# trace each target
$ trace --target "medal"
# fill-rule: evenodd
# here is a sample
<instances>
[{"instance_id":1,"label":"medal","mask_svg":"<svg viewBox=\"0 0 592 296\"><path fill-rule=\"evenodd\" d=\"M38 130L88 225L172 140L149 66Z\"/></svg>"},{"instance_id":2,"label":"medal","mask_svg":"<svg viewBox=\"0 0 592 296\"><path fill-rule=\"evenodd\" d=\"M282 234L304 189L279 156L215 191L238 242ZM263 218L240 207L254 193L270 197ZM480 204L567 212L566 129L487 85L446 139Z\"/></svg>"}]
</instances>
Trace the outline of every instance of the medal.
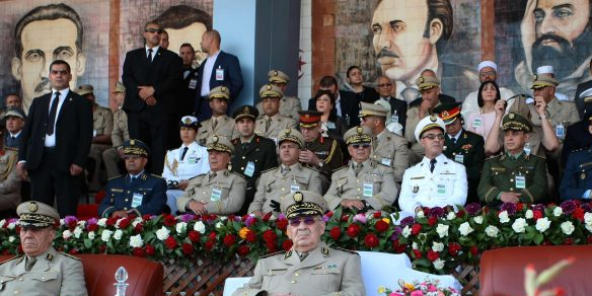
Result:
<instances>
[{"instance_id":1,"label":"medal","mask_svg":"<svg viewBox=\"0 0 592 296\"><path fill-rule=\"evenodd\" d=\"M417 193L419 190L419 186L414 186L413 189L413 193Z\"/></svg>"}]
</instances>

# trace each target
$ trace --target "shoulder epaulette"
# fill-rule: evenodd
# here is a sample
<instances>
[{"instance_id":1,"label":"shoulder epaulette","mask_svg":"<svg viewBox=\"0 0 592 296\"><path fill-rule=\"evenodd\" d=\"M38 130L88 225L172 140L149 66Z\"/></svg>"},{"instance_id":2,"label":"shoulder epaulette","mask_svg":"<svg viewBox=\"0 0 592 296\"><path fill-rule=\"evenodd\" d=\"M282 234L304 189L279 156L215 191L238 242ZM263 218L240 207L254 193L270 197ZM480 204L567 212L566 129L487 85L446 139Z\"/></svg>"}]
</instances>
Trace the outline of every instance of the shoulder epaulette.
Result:
<instances>
[{"instance_id":1,"label":"shoulder epaulette","mask_svg":"<svg viewBox=\"0 0 592 296\"><path fill-rule=\"evenodd\" d=\"M349 167L346 165L344 166L343 166L339 168L333 170L332 172L336 172L342 170L342 169L346 169Z\"/></svg>"},{"instance_id":2,"label":"shoulder epaulette","mask_svg":"<svg viewBox=\"0 0 592 296\"><path fill-rule=\"evenodd\" d=\"M21 254L16 256L15 256L5 260L1 262L0 261L0 265L4 264L17 259L20 259L25 255Z\"/></svg>"},{"instance_id":3,"label":"shoulder epaulette","mask_svg":"<svg viewBox=\"0 0 592 296\"><path fill-rule=\"evenodd\" d=\"M582 151L588 149L587 147L585 148L577 148L570 151L570 153Z\"/></svg>"},{"instance_id":4,"label":"shoulder epaulette","mask_svg":"<svg viewBox=\"0 0 592 296\"><path fill-rule=\"evenodd\" d=\"M339 247L333 246L335 247L331 247L334 249L348 253L358 255L360 254L353 250L352 250Z\"/></svg>"},{"instance_id":5,"label":"shoulder epaulette","mask_svg":"<svg viewBox=\"0 0 592 296\"><path fill-rule=\"evenodd\" d=\"M276 252L260 256L259 258L266 258L271 257L277 255L283 254L286 252L284 251L280 251Z\"/></svg>"},{"instance_id":6,"label":"shoulder epaulette","mask_svg":"<svg viewBox=\"0 0 592 296\"><path fill-rule=\"evenodd\" d=\"M207 175L207 173L204 173L197 175L189 179L190 180L192 180L199 177Z\"/></svg>"},{"instance_id":7,"label":"shoulder epaulette","mask_svg":"<svg viewBox=\"0 0 592 296\"><path fill-rule=\"evenodd\" d=\"M62 255L69 258L79 261L81 261L81 259L77 257L64 252L58 252Z\"/></svg>"},{"instance_id":8,"label":"shoulder epaulette","mask_svg":"<svg viewBox=\"0 0 592 296\"><path fill-rule=\"evenodd\" d=\"M274 166L276 167L273 167L263 171L261 171L261 174L271 171L275 170L279 167L278 166Z\"/></svg>"},{"instance_id":9,"label":"shoulder epaulette","mask_svg":"<svg viewBox=\"0 0 592 296\"><path fill-rule=\"evenodd\" d=\"M109 181L122 177L122 175L118 175L118 176L113 177L107 180Z\"/></svg>"},{"instance_id":10,"label":"shoulder epaulette","mask_svg":"<svg viewBox=\"0 0 592 296\"><path fill-rule=\"evenodd\" d=\"M229 172L231 174L232 174L241 178L245 180L247 179L242 175L239 173L232 171L226 171Z\"/></svg>"},{"instance_id":11,"label":"shoulder epaulette","mask_svg":"<svg viewBox=\"0 0 592 296\"><path fill-rule=\"evenodd\" d=\"M151 176L161 179L163 179L163 177L159 175L151 174L150 173Z\"/></svg>"}]
</instances>

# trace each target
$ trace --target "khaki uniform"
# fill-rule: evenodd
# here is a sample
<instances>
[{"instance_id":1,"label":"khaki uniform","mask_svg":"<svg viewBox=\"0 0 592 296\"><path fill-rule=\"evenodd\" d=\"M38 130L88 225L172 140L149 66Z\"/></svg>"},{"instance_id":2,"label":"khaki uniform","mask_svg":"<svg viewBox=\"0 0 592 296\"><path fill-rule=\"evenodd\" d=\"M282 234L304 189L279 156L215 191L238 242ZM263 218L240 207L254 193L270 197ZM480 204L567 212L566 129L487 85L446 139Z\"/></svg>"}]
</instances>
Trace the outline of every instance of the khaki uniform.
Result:
<instances>
[{"instance_id":1,"label":"khaki uniform","mask_svg":"<svg viewBox=\"0 0 592 296\"><path fill-rule=\"evenodd\" d=\"M188 203L192 200L207 202L206 208L209 214L232 214L238 212L244 203L246 187L246 181L241 175L225 170L214 172L207 174L203 174L196 177L191 180L182 196L176 200L179 211L184 212L190 211L187 207Z\"/></svg>"},{"instance_id":2,"label":"khaki uniform","mask_svg":"<svg viewBox=\"0 0 592 296\"><path fill-rule=\"evenodd\" d=\"M124 110L118 109L113 115L113 129L111 135L112 147L104 151L102 155L103 160L107 173L108 179L114 178L120 174L117 164L121 161L117 148L121 147L125 141L129 140L129 135L127 115Z\"/></svg>"},{"instance_id":3,"label":"khaki uniform","mask_svg":"<svg viewBox=\"0 0 592 296\"><path fill-rule=\"evenodd\" d=\"M36 262L30 271L25 271L25 265L28 259L24 256L16 257L0 265L0 295L32 295L55 296L88 296L85 284L82 262L77 258L57 251L51 246L46 253L37 256Z\"/></svg>"},{"instance_id":4,"label":"khaki uniform","mask_svg":"<svg viewBox=\"0 0 592 296\"><path fill-rule=\"evenodd\" d=\"M296 97L283 97L280 101L279 113L284 116L292 119L297 121L301 115L297 112L302 110L300 99ZM264 117L265 114L263 110L262 102L258 102L256 107L260 114L259 119Z\"/></svg>"},{"instance_id":5,"label":"khaki uniform","mask_svg":"<svg viewBox=\"0 0 592 296\"><path fill-rule=\"evenodd\" d=\"M306 190L320 193L327 185L322 182L326 179L316 170L305 167L299 163L291 166L285 176L282 173L282 165L263 172L258 181L255 197L248 209L248 213L252 213L256 211L261 211L267 213L275 210L271 206L271 200L280 203L281 197L288 193L297 191Z\"/></svg>"},{"instance_id":6,"label":"khaki uniform","mask_svg":"<svg viewBox=\"0 0 592 296\"><path fill-rule=\"evenodd\" d=\"M104 135L112 135L113 128L114 124L113 121L113 114L111 110L101 106L95 103L95 109L93 112L93 136ZM94 190L98 191L100 187L99 176L99 172L101 167L102 159L102 153L113 146L105 144L97 144L93 143L90 148L89 157L93 159L95 163L93 175L93 179L91 182L90 187Z\"/></svg>"},{"instance_id":7,"label":"khaki uniform","mask_svg":"<svg viewBox=\"0 0 592 296\"><path fill-rule=\"evenodd\" d=\"M198 132L197 138L196 140L200 145L205 146L207 139L214 135L222 136L230 140L235 138L239 136L239 135L235 128L235 120L226 115L222 115L217 118L217 123L214 129L212 118L206 120L201 123L201 127Z\"/></svg>"},{"instance_id":8,"label":"khaki uniform","mask_svg":"<svg viewBox=\"0 0 592 296\"><path fill-rule=\"evenodd\" d=\"M259 259L256 265L253 278L244 287L237 290L231 295L236 296L254 296L265 290L268 294L279 293L291 293L295 295L318 296L323 295L366 296L361 273L361 258L356 252L343 251L327 247L325 243L321 243L301 261L297 252L291 250L284 254L274 254Z\"/></svg>"},{"instance_id":9,"label":"khaki uniform","mask_svg":"<svg viewBox=\"0 0 592 296\"><path fill-rule=\"evenodd\" d=\"M348 165L334 172L332 176L330 187L324 197L327 201L330 209L334 209L338 207L343 199L351 199L364 200L375 210L380 210L385 206L391 206L396 199L398 192L394 179L394 170L389 166L381 165L369 160L362 162L363 166L357 177L354 170L355 165L353 161Z\"/></svg>"},{"instance_id":10,"label":"khaki uniform","mask_svg":"<svg viewBox=\"0 0 592 296\"><path fill-rule=\"evenodd\" d=\"M21 179L16 169L16 167L18 156L18 151L15 149L6 149L0 157L0 211L15 209L21 202Z\"/></svg>"},{"instance_id":11,"label":"khaki uniform","mask_svg":"<svg viewBox=\"0 0 592 296\"><path fill-rule=\"evenodd\" d=\"M404 138L393 133L385 129L382 133L377 136L376 145L374 143L371 157L374 161L393 168L394 170L394 178L397 183L401 183L404 172L409 166L409 156L410 152L408 148L408 141Z\"/></svg>"},{"instance_id":12,"label":"khaki uniform","mask_svg":"<svg viewBox=\"0 0 592 296\"><path fill-rule=\"evenodd\" d=\"M261 136L269 138L277 142L278 134L283 130L289 128L295 128L298 122L289 117L285 116L281 114L277 114L270 118L268 116L264 115L256 121L256 126L255 133ZM268 119L272 119L267 130L266 128L266 123Z\"/></svg>"}]
</instances>

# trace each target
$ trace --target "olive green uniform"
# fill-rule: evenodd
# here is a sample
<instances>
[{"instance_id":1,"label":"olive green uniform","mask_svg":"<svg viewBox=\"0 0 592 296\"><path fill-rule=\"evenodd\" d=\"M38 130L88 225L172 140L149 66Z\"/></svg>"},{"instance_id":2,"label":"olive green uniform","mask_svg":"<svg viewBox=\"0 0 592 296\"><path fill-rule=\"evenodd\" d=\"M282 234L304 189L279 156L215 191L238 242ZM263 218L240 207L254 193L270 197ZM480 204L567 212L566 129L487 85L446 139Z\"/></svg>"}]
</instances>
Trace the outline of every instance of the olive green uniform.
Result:
<instances>
[{"instance_id":1,"label":"olive green uniform","mask_svg":"<svg viewBox=\"0 0 592 296\"><path fill-rule=\"evenodd\" d=\"M230 140L235 138L239 136L239 135L235 128L235 120L225 114L216 118L216 122L215 127L213 118L211 118L201 122L201 127L198 132L197 138L196 140L200 145L205 146L206 142L211 136L216 135L224 137Z\"/></svg>"},{"instance_id":2,"label":"olive green uniform","mask_svg":"<svg viewBox=\"0 0 592 296\"><path fill-rule=\"evenodd\" d=\"M284 96L280 101L279 113L282 115L290 118L297 121L299 119L299 115L298 111L302 110L300 99L296 97L288 97ZM262 102L258 102L256 106L260 114L259 118L263 118L264 114Z\"/></svg>"},{"instance_id":3,"label":"olive green uniform","mask_svg":"<svg viewBox=\"0 0 592 296\"><path fill-rule=\"evenodd\" d=\"M373 145L372 155L371 157L374 161L393 168L395 181L400 184L402 182L402 178L405 171L409 166L409 158L410 152L408 148L408 141L404 138L393 133L385 129L382 133L378 134L376 138L377 139L376 144Z\"/></svg>"},{"instance_id":4,"label":"olive green uniform","mask_svg":"<svg viewBox=\"0 0 592 296\"><path fill-rule=\"evenodd\" d=\"M6 148L0 156L0 211L15 209L21 202L21 178L17 171L16 167L18 156L18 151L15 149Z\"/></svg>"},{"instance_id":5,"label":"olive green uniform","mask_svg":"<svg viewBox=\"0 0 592 296\"><path fill-rule=\"evenodd\" d=\"M279 113L271 117L264 115L256 121L256 126L255 133L259 135L264 137L269 138L277 142L278 135L282 130L290 128L295 128L298 122L291 118Z\"/></svg>"},{"instance_id":6,"label":"olive green uniform","mask_svg":"<svg viewBox=\"0 0 592 296\"><path fill-rule=\"evenodd\" d=\"M225 170L213 172L196 176L195 178L191 179L185 191L181 197L177 199L177 205L180 212L185 212L190 211L187 205L192 200L208 202L206 206L208 213L213 214L233 214L238 212L241 208L244 202L246 187L246 181L241 175Z\"/></svg>"}]
</instances>

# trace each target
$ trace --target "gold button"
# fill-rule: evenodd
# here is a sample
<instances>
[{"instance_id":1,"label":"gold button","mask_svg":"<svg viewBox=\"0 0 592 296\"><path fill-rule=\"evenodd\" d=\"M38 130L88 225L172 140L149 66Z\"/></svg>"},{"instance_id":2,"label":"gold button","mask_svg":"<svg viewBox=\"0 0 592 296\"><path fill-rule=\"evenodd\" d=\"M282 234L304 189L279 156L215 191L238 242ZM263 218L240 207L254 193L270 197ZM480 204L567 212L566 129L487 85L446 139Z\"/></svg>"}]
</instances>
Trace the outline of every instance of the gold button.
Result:
<instances>
[{"instance_id":1,"label":"gold button","mask_svg":"<svg viewBox=\"0 0 592 296\"><path fill-rule=\"evenodd\" d=\"M357 191L360 191L360 188L357 188Z\"/></svg>"},{"instance_id":2,"label":"gold button","mask_svg":"<svg viewBox=\"0 0 592 296\"><path fill-rule=\"evenodd\" d=\"M244 167L241 167L241 170L244 170Z\"/></svg>"},{"instance_id":3,"label":"gold button","mask_svg":"<svg viewBox=\"0 0 592 296\"><path fill-rule=\"evenodd\" d=\"M246 159L245 155L244 157L243 155L242 159Z\"/></svg>"},{"instance_id":4,"label":"gold button","mask_svg":"<svg viewBox=\"0 0 592 296\"><path fill-rule=\"evenodd\" d=\"M513 182L515 180L511 179L510 178L510 182Z\"/></svg>"},{"instance_id":5,"label":"gold button","mask_svg":"<svg viewBox=\"0 0 592 296\"><path fill-rule=\"evenodd\" d=\"M128 210L128 208L126 207L124 207L124 210Z\"/></svg>"},{"instance_id":6,"label":"gold button","mask_svg":"<svg viewBox=\"0 0 592 296\"><path fill-rule=\"evenodd\" d=\"M299 275L298 271L297 273L296 271L295 276L298 277Z\"/></svg>"},{"instance_id":7,"label":"gold button","mask_svg":"<svg viewBox=\"0 0 592 296\"><path fill-rule=\"evenodd\" d=\"M360 196L355 197L359 200L360 198Z\"/></svg>"},{"instance_id":8,"label":"gold button","mask_svg":"<svg viewBox=\"0 0 592 296\"><path fill-rule=\"evenodd\" d=\"M125 201L126 202L128 202L130 200L126 198Z\"/></svg>"},{"instance_id":9,"label":"gold button","mask_svg":"<svg viewBox=\"0 0 592 296\"><path fill-rule=\"evenodd\" d=\"M45 277L40 278L43 280L45 280Z\"/></svg>"},{"instance_id":10,"label":"gold button","mask_svg":"<svg viewBox=\"0 0 592 296\"><path fill-rule=\"evenodd\" d=\"M514 191L514 188L510 188L510 191Z\"/></svg>"},{"instance_id":11,"label":"gold button","mask_svg":"<svg viewBox=\"0 0 592 296\"><path fill-rule=\"evenodd\" d=\"M286 188L281 188L282 191L286 190L284 189Z\"/></svg>"},{"instance_id":12,"label":"gold button","mask_svg":"<svg viewBox=\"0 0 592 296\"><path fill-rule=\"evenodd\" d=\"M290 283L295 284L297 282L294 280Z\"/></svg>"},{"instance_id":13,"label":"gold button","mask_svg":"<svg viewBox=\"0 0 592 296\"><path fill-rule=\"evenodd\" d=\"M21 277L17 280L21 281L25 280Z\"/></svg>"},{"instance_id":14,"label":"gold button","mask_svg":"<svg viewBox=\"0 0 592 296\"><path fill-rule=\"evenodd\" d=\"M127 193L129 194L130 192L128 189Z\"/></svg>"},{"instance_id":15,"label":"gold button","mask_svg":"<svg viewBox=\"0 0 592 296\"><path fill-rule=\"evenodd\" d=\"M20 291L16 290L15 289L14 294L18 294L19 292Z\"/></svg>"}]
</instances>

